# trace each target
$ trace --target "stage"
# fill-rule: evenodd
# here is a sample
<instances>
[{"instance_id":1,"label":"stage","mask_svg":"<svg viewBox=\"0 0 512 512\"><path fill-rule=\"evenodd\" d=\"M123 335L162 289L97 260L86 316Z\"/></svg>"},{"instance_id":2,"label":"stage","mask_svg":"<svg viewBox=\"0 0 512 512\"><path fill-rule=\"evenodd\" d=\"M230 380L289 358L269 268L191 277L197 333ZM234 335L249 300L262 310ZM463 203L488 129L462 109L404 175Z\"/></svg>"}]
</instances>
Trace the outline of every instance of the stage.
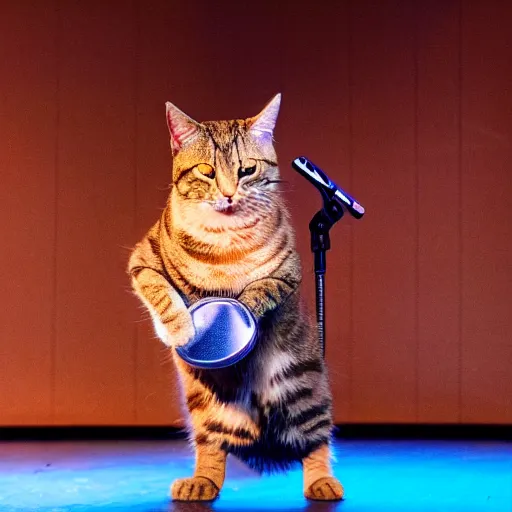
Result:
<instances>
[{"instance_id":1,"label":"stage","mask_svg":"<svg viewBox=\"0 0 512 512\"><path fill-rule=\"evenodd\" d=\"M334 442L335 472L345 486L346 498L340 503L309 503L302 497L302 484L300 468L285 475L258 476L234 459L229 460L226 482L219 499L211 504L172 503L168 498L169 485L174 478L192 475L194 455L184 439L163 440L49 441L5 441L0 443L0 512L72 512L93 511L116 512L157 512L210 510L221 511L308 511L379 512L446 511L453 512L512 511L512 444L506 441L379 439L338 439Z\"/></svg>"}]
</instances>

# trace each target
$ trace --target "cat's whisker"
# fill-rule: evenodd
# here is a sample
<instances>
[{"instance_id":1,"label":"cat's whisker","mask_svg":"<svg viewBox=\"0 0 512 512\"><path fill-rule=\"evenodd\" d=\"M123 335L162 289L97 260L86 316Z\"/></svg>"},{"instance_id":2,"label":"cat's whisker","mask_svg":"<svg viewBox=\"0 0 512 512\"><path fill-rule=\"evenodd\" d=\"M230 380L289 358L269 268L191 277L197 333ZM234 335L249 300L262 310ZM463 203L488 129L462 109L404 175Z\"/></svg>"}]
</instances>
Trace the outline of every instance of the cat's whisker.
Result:
<instances>
[{"instance_id":1,"label":"cat's whisker","mask_svg":"<svg viewBox=\"0 0 512 512\"><path fill-rule=\"evenodd\" d=\"M134 247L133 246L117 245L118 248L121 249L125 250L131 253L134 249Z\"/></svg>"}]
</instances>

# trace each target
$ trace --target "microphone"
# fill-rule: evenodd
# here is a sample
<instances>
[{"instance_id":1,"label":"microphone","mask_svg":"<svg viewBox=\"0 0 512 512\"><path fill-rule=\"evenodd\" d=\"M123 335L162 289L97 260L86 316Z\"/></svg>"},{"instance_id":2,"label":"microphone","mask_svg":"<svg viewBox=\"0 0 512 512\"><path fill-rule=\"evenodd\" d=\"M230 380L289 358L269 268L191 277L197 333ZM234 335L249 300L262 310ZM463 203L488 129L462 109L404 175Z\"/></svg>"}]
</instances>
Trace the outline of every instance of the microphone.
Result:
<instances>
[{"instance_id":1,"label":"microphone","mask_svg":"<svg viewBox=\"0 0 512 512\"><path fill-rule=\"evenodd\" d=\"M365 210L363 206L331 180L327 176L324 172L304 156L300 156L292 161L292 167L296 170L315 186L321 193L324 199L333 200L333 199L346 208L354 218L359 219L363 217Z\"/></svg>"}]
</instances>

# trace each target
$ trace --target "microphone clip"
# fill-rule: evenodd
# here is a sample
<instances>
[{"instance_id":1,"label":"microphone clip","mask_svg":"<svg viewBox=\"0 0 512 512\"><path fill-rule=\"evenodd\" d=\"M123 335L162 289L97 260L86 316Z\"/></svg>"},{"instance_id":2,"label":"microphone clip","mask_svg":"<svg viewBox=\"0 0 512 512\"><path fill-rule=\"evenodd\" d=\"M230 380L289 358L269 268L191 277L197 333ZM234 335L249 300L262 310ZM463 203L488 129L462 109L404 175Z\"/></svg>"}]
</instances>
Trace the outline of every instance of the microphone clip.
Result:
<instances>
[{"instance_id":1,"label":"microphone clip","mask_svg":"<svg viewBox=\"0 0 512 512\"><path fill-rule=\"evenodd\" d=\"M326 268L326 261L325 252L331 248L329 232L333 225L343 217L344 213L343 209L339 204L337 200L333 198L329 199L323 194L324 202L323 207L314 215L309 224L309 228L311 236L311 249L314 254L314 266L315 274L325 274Z\"/></svg>"}]
</instances>

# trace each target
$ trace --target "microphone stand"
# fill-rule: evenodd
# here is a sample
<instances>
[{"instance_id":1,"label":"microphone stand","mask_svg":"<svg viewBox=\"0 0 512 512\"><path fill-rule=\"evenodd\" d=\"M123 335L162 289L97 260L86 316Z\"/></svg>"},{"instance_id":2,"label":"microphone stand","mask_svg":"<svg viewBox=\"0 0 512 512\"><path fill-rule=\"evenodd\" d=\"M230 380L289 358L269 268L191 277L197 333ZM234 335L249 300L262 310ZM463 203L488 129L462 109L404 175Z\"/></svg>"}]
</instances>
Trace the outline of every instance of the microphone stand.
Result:
<instances>
[{"instance_id":1,"label":"microphone stand","mask_svg":"<svg viewBox=\"0 0 512 512\"><path fill-rule=\"evenodd\" d=\"M311 249L314 255L314 266L316 286L316 309L318 333L322 356L325 356L325 284L326 262L326 251L330 249L330 239L329 232L333 225L343 217L344 212L338 201L334 199L329 199L327 195L322 193L324 201L323 207L315 214L309 224L309 228L311 237Z\"/></svg>"},{"instance_id":2,"label":"microphone stand","mask_svg":"<svg viewBox=\"0 0 512 512\"><path fill-rule=\"evenodd\" d=\"M328 177L322 170L303 156L292 160L292 167L296 170L319 190L323 199L323 207L313 217L309 225L311 237L311 249L314 255L314 266L316 285L316 307L319 341L322 353L325 358L325 295L326 251L330 249L330 242L329 231L335 223L343 217L345 208L356 219L362 218L365 213L364 207L332 181Z\"/></svg>"}]
</instances>

